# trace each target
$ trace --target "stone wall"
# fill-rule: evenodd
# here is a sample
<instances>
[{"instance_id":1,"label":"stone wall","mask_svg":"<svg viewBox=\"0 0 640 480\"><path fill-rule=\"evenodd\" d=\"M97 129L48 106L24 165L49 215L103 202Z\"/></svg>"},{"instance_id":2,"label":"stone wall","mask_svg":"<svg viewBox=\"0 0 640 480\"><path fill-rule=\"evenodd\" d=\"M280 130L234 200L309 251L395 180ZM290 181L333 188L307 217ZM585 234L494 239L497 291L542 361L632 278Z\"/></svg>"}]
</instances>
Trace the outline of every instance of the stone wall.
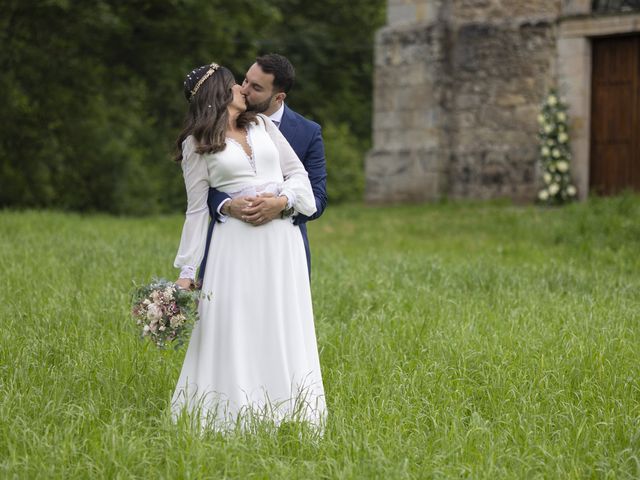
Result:
<instances>
[{"instance_id":1,"label":"stone wall","mask_svg":"<svg viewBox=\"0 0 640 480\"><path fill-rule=\"evenodd\" d=\"M548 20L514 22L510 19L502 23L471 22L457 23L452 32L452 48L450 54L452 80L451 84L450 135L450 156L448 164L449 189L448 194L453 197L472 198L508 197L518 201L535 199L538 143L536 119L540 104L552 82L552 77L555 42L553 23Z\"/></svg>"},{"instance_id":2,"label":"stone wall","mask_svg":"<svg viewBox=\"0 0 640 480\"><path fill-rule=\"evenodd\" d=\"M366 161L367 201L374 202L418 201L449 196L459 198L482 198L507 197L519 200L534 199L537 185L537 131L536 118L540 104L554 78L555 40L555 22L561 10L561 0L461 0L439 1L417 0L389 0L388 26L377 35L374 87L374 146Z\"/></svg>"},{"instance_id":3,"label":"stone wall","mask_svg":"<svg viewBox=\"0 0 640 480\"><path fill-rule=\"evenodd\" d=\"M561 8L561 2L557 0L453 0L449 3L448 21L453 24L478 23L501 24L510 23L519 24L525 22L535 22L542 19L546 20L558 18Z\"/></svg>"},{"instance_id":4,"label":"stone wall","mask_svg":"<svg viewBox=\"0 0 640 480\"><path fill-rule=\"evenodd\" d=\"M446 105L446 89L448 80L445 43L448 31L441 25L432 23L389 28L379 32L377 42L383 47L376 50L374 84L374 147L366 162L366 198L371 202L414 201L437 198L445 192L446 172L446 159L448 155L448 117Z\"/></svg>"},{"instance_id":5,"label":"stone wall","mask_svg":"<svg viewBox=\"0 0 640 480\"><path fill-rule=\"evenodd\" d=\"M387 0L387 25L391 26L403 24L411 24L430 23L437 19L442 8L442 4L449 0Z\"/></svg>"}]
</instances>

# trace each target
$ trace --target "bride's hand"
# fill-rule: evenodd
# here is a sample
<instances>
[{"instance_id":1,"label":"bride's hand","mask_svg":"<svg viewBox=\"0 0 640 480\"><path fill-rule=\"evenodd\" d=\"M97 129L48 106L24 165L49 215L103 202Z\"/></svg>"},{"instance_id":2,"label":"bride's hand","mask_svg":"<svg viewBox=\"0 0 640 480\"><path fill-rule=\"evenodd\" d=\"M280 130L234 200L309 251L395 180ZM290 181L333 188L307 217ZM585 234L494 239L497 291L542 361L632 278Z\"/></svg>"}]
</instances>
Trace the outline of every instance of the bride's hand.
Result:
<instances>
[{"instance_id":1,"label":"bride's hand","mask_svg":"<svg viewBox=\"0 0 640 480\"><path fill-rule=\"evenodd\" d=\"M191 279L183 278L178 278L175 283L178 287L185 290L188 290L192 288L193 282Z\"/></svg>"}]
</instances>

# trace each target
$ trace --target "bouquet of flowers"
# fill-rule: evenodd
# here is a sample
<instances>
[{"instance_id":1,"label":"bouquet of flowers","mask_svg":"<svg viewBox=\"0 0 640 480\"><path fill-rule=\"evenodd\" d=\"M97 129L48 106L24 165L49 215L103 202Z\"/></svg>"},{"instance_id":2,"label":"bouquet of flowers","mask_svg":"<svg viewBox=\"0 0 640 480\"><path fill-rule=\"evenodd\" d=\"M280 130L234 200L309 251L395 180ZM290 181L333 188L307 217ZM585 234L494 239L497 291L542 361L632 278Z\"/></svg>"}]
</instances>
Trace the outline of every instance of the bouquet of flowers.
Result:
<instances>
[{"instance_id":1,"label":"bouquet of flowers","mask_svg":"<svg viewBox=\"0 0 640 480\"><path fill-rule=\"evenodd\" d=\"M134 289L131 312L137 326L141 328L141 337L150 339L158 348L164 348L170 344L177 348L183 344L198 318L197 313L197 302L200 294L196 291L181 289L175 283L162 279L158 279L147 285L138 286Z\"/></svg>"}]
</instances>

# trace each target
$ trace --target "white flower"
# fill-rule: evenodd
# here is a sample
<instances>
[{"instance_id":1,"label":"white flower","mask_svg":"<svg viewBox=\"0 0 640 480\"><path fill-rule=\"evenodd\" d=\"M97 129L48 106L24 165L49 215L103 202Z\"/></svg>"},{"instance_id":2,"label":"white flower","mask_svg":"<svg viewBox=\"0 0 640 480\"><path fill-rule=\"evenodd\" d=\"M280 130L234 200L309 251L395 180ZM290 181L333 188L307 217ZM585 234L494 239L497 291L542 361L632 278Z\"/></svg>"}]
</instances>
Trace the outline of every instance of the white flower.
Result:
<instances>
[{"instance_id":1,"label":"white flower","mask_svg":"<svg viewBox=\"0 0 640 480\"><path fill-rule=\"evenodd\" d=\"M567 194L570 196L575 196L577 192L576 188L572 185L569 185L567 188Z\"/></svg>"},{"instance_id":2,"label":"white flower","mask_svg":"<svg viewBox=\"0 0 640 480\"><path fill-rule=\"evenodd\" d=\"M555 158L559 158L560 156L560 151L556 148L555 147L552 151L552 156Z\"/></svg>"},{"instance_id":3,"label":"white flower","mask_svg":"<svg viewBox=\"0 0 640 480\"><path fill-rule=\"evenodd\" d=\"M147 306L152 302L148 299L144 299L143 303L146 307Z\"/></svg>"},{"instance_id":4,"label":"white flower","mask_svg":"<svg viewBox=\"0 0 640 480\"><path fill-rule=\"evenodd\" d=\"M548 105L553 106L557 105L558 101L556 96L554 95L549 95L549 96L547 100Z\"/></svg>"},{"instance_id":5,"label":"white flower","mask_svg":"<svg viewBox=\"0 0 640 480\"><path fill-rule=\"evenodd\" d=\"M553 196L557 194L560 189L559 185L555 183L554 183L550 185L548 189L550 195Z\"/></svg>"},{"instance_id":6,"label":"white flower","mask_svg":"<svg viewBox=\"0 0 640 480\"><path fill-rule=\"evenodd\" d=\"M149 305L147 312L147 317L149 320L156 321L162 317L162 312L159 306L154 303L153 303Z\"/></svg>"},{"instance_id":7,"label":"white flower","mask_svg":"<svg viewBox=\"0 0 640 480\"><path fill-rule=\"evenodd\" d=\"M552 146L554 145L554 141L550 139L548 141L547 139L547 144L548 146Z\"/></svg>"},{"instance_id":8,"label":"white flower","mask_svg":"<svg viewBox=\"0 0 640 480\"><path fill-rule=\"evenodd\" d=\"M545 183L547 184L551 183L552 179L552 178L551 174L547 173L544 173L543 178Z\"/></svg>"},{"instance_id":9,"label":"white flower","mask_svg":"<svg viewBox=\"0 0 640 480\"><path fill-rule=\"evenodd\" d=\"M541 125L545 123L545 118L543 114L539 114L537 118L539 124L541 124Z\"/></svg>"},{"instance_id":10,"label":"white flower","mask_svg":"<svg viewBox=\"0 0 640 480\"><path fill-rule=\"evenodd\" d=\"M172 317L171 316L170 323L171 327L174 328L183 324L186 318L181 314L179 314Z\"/></svg>"},{"instance_id":11,"label":"white flower","mask_svg":"<svg viewBox=\"0 0 640 480\"><path fill-rule=\"evenodd\" d=\"M173 299L173 294L169 293L166 291L164 291L161 296L162 298L162 302L165 304L169 304Z\"/></svg>"},{"instance_id":12,"label":"white flower","mask_svg":"<svg viewBox=\"0 0 640 480\"><path fill-rule=\"evenodd\" d=\"M149 332L150 330L150 329L149 325L145 325L143 329L143 333L145 334Z\"/></svg>"},{"instance_id":13,"label":"white flower","mask_svg":"<svg viewBox=\"0 0 640 480\"><path fill-rule=\"evenodd\" d=\"M550 152L549 148L547 146L543 146L541 150L541 154L546 157L549 156Z\"/></svg>"},{"instance_id":14,"label":"white flower","mask_svg":"<svg viewBox=\"0 0 640 480\"><path fill-rule=\"evenodd\" d=\"M561 143L566 143L568 139L568 135L564 132L561 132L558 136L558 141Z\"/></svg>"},{"instance_id":15,"label":"white flower","mask_svg":"<svg viewBox=\"0 0 640 480\"><path fill-rule=\"evenodd\" d=\"M549 197L547 190L541 190L538 195L538 198L543 201L547 200Z\"/></svg>"},{"instance_id":16,"label":"white flower","mask_svg":"<svg viewBox=\"0 0 640 480\"><path fill-rule=\"evenodd\" d=\"M166 329L167 328L163 325L162 324L159 328L159 331L165 331Z\"/></svg>"},{"instance_id":17,"label":"white flower","mask_svg":"<svg viewBox=\"0 0 640 480\"><path fill-rule=\"evenodd\" d=\"M550 124L545 124L543 128L545 133L549 134L550 133L553 131L553 126Z\"/></svg>"},{"instance_id":18,"label":"white flower","mask_svg":"<svg viewBox=\"0 0 640 480\"><path fill-rule=\"evenodd\" d=\"M557 120L561 122L567 121L566 120L566 114L563 112L558 112L556 116Z\"/></svg>"},{"instance_id":19,"label":"white flower","mask_svg":"<svg viewBox=\"0 0 640 480\"><path fill-rule=\"evenodd\" d=\"M569 166L568 162L564 161L559 161L556 163L556 167L557 171L561 172L565 172L568 171L569 167Z\"/></svg>"}]
</instances>

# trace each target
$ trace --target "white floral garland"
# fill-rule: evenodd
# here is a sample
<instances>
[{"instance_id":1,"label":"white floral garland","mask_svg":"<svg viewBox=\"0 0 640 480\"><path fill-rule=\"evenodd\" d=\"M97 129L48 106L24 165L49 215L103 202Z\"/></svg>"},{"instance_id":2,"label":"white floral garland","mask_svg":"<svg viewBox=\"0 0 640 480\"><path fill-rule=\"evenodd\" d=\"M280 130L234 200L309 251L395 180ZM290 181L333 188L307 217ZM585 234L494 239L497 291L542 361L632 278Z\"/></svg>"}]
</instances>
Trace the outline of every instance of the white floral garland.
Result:
<instances>
[{"instance_id":1,"label":"white floral garland","mask_svg":"<svg viewBox=\"0 0 640 480\"><path fill-rule=\"evenodd\" d=\"M538 116L540 145L540 159L543 175L544 186L538 193L538 201L549 204L563 204L576 198L577 188L571 183L570 168L571 153L569 143L567 107L557 94L552 90L543 104L541 112Z\"/></svg>"}]
</instances>

